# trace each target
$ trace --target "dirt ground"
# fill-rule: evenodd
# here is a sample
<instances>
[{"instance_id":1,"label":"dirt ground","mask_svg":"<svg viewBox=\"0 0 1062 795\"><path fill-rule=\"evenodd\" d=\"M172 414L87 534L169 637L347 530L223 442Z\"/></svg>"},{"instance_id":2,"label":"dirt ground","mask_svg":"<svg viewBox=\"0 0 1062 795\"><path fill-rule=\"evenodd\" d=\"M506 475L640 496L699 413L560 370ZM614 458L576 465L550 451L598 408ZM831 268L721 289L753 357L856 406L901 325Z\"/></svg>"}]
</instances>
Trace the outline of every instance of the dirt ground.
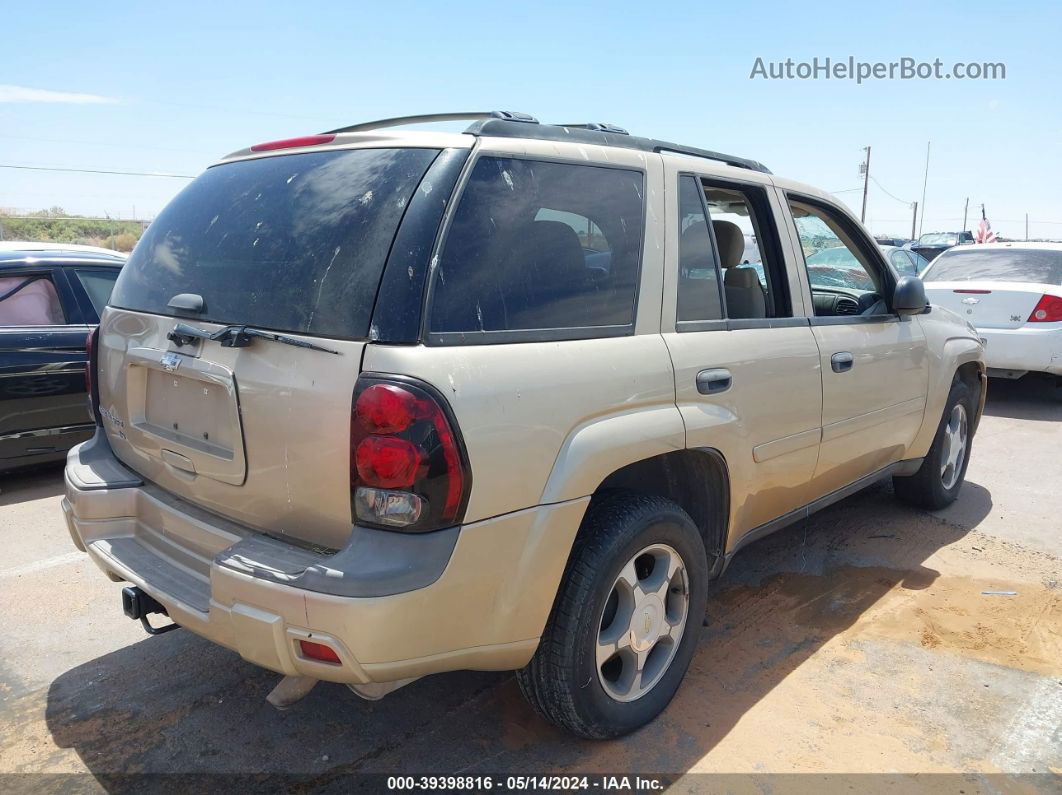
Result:
<instances>
[{"instance_id":1,"label":"dirt ground","mask_svg":"<svg viewBox=\"0 0 1062 795\"><path fill-rule=\"evenodd\" d=\"M0 789L123 789L136 773L301 774L300 789L344 788L347 774L649 773L667 775L676 790L778 791L776 774L805 774L797 787L817 792L824 774L879 774L877 779L853 779L854 790L901 775L903 790L1058 791L1062 769L1062 454L1062 390L1045 381L992 382L986 416L976 438L966 486L958 503L937 516L902 507L884 483L743 550L712 591L697 655L675 700L660 720L630 737L604 744L574 740L534 717L509 674L465 672L427 678L371 704L339 686L322 684L292 710L280 714L264 702L277 677L184 631L151 638L120 612L119 589L72 548L59 512L61 472L50 470L1 482L0 513ZM74 778L3 774L82 773ZM697 774L742 774L731 780Z\"/></svg>"}]
</instances>

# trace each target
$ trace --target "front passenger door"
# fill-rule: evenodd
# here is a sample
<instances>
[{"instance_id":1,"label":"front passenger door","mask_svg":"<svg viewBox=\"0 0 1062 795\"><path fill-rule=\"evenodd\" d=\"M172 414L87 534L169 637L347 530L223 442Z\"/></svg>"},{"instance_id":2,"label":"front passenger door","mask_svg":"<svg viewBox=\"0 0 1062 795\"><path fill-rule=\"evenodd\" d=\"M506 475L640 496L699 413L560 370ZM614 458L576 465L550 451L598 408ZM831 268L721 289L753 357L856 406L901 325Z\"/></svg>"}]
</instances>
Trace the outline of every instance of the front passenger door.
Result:
<instances>
[{"instance_id":1,"label":"front passenger door","mask_svg":"<svg viewBox=\"0 0 1062 795\"><path fill-rule=\"evenodd\" d=\"M814 315L810 320L820 356L822 383L822 439L814 479L815 491L823 496L902 459L921 424L927 394L928 364L925 337L917 320L899 317L889 309L895 282L879 251L856 222L838 209L816 198L787 194L795 245L802 250Z\"/></svg>"}]
</instances>

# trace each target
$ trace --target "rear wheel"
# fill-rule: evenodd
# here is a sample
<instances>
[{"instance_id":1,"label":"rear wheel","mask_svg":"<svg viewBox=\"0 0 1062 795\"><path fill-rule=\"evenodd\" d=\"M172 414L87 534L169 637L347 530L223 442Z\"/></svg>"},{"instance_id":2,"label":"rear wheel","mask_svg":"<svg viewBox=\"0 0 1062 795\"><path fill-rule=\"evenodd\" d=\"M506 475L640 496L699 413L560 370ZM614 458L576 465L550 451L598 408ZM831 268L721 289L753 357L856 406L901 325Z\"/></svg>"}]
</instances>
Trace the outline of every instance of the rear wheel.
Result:
<instances>
[{"instance_id":1,"label":"rear wheel","mask_svg":"<svg viewBox=\"0 0 1062 795\"><path fill-rule=\"evenodd\" d=\"M974 411L974 399L968 384L958 379L953 384L933 443L918 472L909 477L893 477L896 496L905 502L930 510L942 509L953 502L957 497L964 481L971 446Z\"/></svg>"},{"instance_id":2,"label":"rear wheel","mask_svg":"<svg viewBox=\"0 0 1062 795\"><path fill-rule=\"evenodd\" d=\"M691 519L678 505L664 498L616 493L591 505L577 540L558 596L535 657L517 676L520 687L533 707L549 721L584 738L606 738L626 734L651 720L665 708L677 690L695 650L706 601L708 569L703 540Z\"/></svg>"}]
</instances>

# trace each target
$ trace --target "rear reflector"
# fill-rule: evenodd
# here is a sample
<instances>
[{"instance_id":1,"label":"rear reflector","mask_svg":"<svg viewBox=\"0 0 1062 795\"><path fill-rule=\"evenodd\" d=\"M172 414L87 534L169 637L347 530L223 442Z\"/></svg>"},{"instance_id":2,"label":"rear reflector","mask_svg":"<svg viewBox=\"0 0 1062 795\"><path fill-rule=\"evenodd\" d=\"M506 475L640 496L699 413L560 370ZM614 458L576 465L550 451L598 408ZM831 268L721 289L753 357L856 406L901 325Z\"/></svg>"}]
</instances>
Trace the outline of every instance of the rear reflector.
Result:
<instances>
[{"instance_id":1,"label":"rear reflector","mask_svg":"<svg viewBox=\"0 0 1062 795\"><path fill-rule=\"evenodd\" d=\"M292 148L306 147L330 143L337 137L333 134L322 134L320 135L312 135L257 144L250 147L250 150L254 152L271 151Z\"/></svg>"},{"instance_id":2,"label":"rear reflector","mask_svg":"<svg viewBox=\"0 0 1062 795\"><path fill-rule=\"evenodd\" d=\"M342 664L336 652L331 648L325 645L314 642L304 640L300 640L299 643L301 652L304 657L315 660L335 664Z\"/></svg>"},{"instance_id":3,"label":"rear reflector","mask_svg":"<svg viewBox=\"0 0 1062 795\"><path fill-rule=\"evenodd\" d=\"M1062 322L1062 297L1044 294L1028 318L1027 322Z\"/></svg>"}]
</instances>

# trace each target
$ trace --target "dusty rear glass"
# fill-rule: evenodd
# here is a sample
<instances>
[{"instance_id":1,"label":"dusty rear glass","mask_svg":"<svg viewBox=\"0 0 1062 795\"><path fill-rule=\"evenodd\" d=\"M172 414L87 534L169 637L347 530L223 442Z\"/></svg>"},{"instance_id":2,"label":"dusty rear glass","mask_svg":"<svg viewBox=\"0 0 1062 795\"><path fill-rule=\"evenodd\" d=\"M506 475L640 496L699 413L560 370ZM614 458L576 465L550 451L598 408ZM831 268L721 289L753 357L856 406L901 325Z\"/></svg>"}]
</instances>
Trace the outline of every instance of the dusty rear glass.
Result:
<instances>
[{"instance_id":1,"label":"dusty rear glass","mask_svg":"<svg viewBox=\"0 0 1062 795\"><path fill-rule=\"evenodd\" d=\"M923 276L926 281L964 281L977 280L1047 284L1058 286L1062 285L1062 251L1026 249L980 249L972 247L964 250L953 250L941 255Z\"/></svg>"},{"instance_id":2,"label":"dusty rear glass","mask_svg":"<svg viewBox=\"0 0 1062 795\"><path fill-rule=\"evenodd\" d=\"M196 319L338 338L366 338L382 270L403 212L438 150L424 149L364 149L306 153L235 162L212 167L181 192L153 222L121 272L110 303L115 307L173 315L167 304L178 293L193 293L203 297L205 308Z\"/></svg>"}]
</instances>

